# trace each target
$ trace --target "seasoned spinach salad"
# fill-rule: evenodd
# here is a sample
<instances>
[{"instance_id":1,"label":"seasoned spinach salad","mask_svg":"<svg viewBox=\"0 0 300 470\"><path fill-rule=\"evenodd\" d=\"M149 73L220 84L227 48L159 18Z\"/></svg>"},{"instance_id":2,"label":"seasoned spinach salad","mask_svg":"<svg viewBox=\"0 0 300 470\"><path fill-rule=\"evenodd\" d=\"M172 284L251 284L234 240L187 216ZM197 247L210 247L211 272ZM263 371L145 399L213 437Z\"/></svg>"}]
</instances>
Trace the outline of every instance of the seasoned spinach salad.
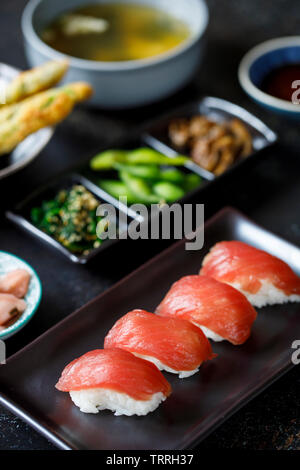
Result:
<instances>
[{"instance_id":1,"label":"seasoned spinach salad","mask_svg":"<svg viewBox=\"0 0 300 470\"><path fill-rule=\"evenodd\" d=\"M43 201L40 207L36 207L31 210L31 219L36 226L54 238L73 253L88 254L91 250L100 246L102 242L98 237L96 232L98 223L102 218L96 215L96 210L100 203L83 185L73 185L69 190L62 190L52 199L47 201Z\"/></svg>"}]
</instances>

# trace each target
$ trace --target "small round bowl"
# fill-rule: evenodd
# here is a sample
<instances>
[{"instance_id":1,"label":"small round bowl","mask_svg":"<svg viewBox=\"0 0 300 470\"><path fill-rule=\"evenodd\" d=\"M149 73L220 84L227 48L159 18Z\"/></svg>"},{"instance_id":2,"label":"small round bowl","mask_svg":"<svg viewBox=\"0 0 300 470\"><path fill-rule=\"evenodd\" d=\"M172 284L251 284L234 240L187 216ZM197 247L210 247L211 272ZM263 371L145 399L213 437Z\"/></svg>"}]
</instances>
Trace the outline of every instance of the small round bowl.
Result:
<instances>
[{"instance_id":1,"label":"small round bowl","mask_svg":"<svg viewBox=\"0 0 300 470\"><path fill-rule=\"evenodd\" d=\"M39 306L42 294L42 289L41 282L36 272L28 263L16 256L0 250L0 277L15 269L24 269L30 273L31 275L28 291L24 299L26 301L27 305L26 309L17 321L7 328L0 332L0 340L6 339L12 336L22 329L31 319Z\"/></svg>"},{"instance_id":2,"label":"small round bowl","mask_svg":"<svg viewBox=\"0 0 300 470\"><path fill-rule=\"evenodd\" d=\"M248 95L260 105L270 110L285 116L300 119L300 105L277 98L266 93L259 88L264 77L272 70L281 66L295 63L300 64L300 36L290 36L267 41L251 49L243 58L239 66L238 73L239 80L242 87Z\"/></svg>"},{"instance_id":3,"label":"small round bowl","mask_svg":"<svg viewBox=\"0 0 300 470\"><path fill-rule=\"evenodd\" d=\"M31 66L35 66L45 61L65 58L69 59L70 65L66 80L71 81L86 80L94 87L94 94L88 103L105 108L128 108L148 104L156 101L174 93L186 84L191 78L199 65L203 50L203 37L208 21L208 11L204 0L139 0L139 4L152 6L169 13L185 22L191 30L191 36L180 45L163 54L147 59L117 62L103 62L80 59L63 54L50 47L42 41L39 35L46 25L64 11L71 10L86 4L85 0L29 0L24 10L22 18L22 29L27 58ZM133 3L129 0L109 0L114 3ZM108 0L94 0L89 3L107 3Z\"/></svg>"}]
</instances>

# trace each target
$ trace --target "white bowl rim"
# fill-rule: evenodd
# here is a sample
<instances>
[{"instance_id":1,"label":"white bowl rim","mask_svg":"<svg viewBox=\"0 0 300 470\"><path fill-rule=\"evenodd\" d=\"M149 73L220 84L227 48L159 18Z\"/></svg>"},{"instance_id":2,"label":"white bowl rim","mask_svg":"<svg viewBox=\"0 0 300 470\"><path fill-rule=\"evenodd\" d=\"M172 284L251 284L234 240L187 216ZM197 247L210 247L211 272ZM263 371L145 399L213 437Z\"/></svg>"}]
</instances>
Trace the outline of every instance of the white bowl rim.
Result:
<instances>
[{"instance_id":1,"label":"white bowl rim","mask_svg":"<svg viewBox=\"0 0 300 470\"><path fill-rule=\"evenodd\" d=\"M272 96L264 92L254 85L250 78L249 71L252 65L258 58L271 51L285 48L288 46L300 46L300 36L286 36L284 37L272 39L259 44L246 53L239 64L238 73L239 82L244 90L251 96L258 101L263 103L271 107L294 113L300 113L300 106Z\"/></svg>"},{"instance_id":2,"label":"white bowl rim","mask_svg":"<svg viewBox=\"0 0 300 470\"><path fill-rule=\"evenodd\" d=\"M202 20L202 24L200 24L198 32L193 34L179 45L166 52L150 58L127 61L109 62L93 61L74 57L55 50L42 41L34 29L32 22L32 17L35 10L42 0L29 0L24 9L21 20L21 27L24 36L33 47L37 48L42 54L44 53L53 58L53 60L65 59L69 60L71 66L76 68L87 69L106 72L132 70L139 69L167 62L191 48L204 34L208 24L209 18L209 12L205 0L198 0L198 5L201 10Z\"/></svg>"}]
</instances>

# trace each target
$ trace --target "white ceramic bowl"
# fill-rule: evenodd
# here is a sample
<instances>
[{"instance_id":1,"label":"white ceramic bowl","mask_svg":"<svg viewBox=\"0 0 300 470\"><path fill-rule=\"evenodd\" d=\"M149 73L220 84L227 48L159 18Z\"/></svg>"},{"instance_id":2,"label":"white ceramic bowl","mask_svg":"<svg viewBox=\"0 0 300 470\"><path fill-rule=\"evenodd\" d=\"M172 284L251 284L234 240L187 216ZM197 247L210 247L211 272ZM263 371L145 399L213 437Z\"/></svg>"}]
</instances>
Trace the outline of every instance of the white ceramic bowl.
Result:
<instances>
[{"instance_id":1,"label":"white ceramic bowl","mask_svg":"<svg viewBox=\"0 0 300 470\"><path fill-rule=\"evenodd\" d=\"M191 31L191 36L179 46L164 54L148 59L119 62L102 62L79 59L64 55L45 44L38 35L48 23L64 11L76 8L87 2L83 0L29 0L22 17L22 27L25 43L25 51L30 65L35 66L47 60L63 58L67 57L70 61L70 68L65 81L86 80L94 87L94 94L89 103L106 108L128 108L151 103L172 94L186 84L191 78L199 65L203 49L203 37L208 21L208 11L204 0L133 0L137 3L150 5L168 12L186 22ZM107 3L107 0L92 0L88 3ZM127 3L131 0L109 0L116 3Z\"/></svg>"}]
</instances>

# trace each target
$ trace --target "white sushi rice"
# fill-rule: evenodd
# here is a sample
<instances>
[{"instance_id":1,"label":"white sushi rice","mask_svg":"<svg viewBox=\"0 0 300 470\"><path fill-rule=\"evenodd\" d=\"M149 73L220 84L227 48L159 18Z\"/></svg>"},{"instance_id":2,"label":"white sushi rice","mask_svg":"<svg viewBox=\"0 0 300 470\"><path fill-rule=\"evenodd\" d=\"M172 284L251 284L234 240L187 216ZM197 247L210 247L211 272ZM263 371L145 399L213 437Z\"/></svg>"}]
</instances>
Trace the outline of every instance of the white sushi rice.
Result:
<instances>
[{"instance_id":1,"label":"white sushi rice","mask_svg":"<svg viewBox=\"0 0 300 470\"><path fill-rule=\"evenodd\" d=\"M156 358L151 356L143 355L136 353L132 352L135 356L143 359L153 363L159 370L164 370L170 373L177 374L178 374L179 378L185 378L189 377L193 375L199 371L199 367L195 369L191 370L175 370L169 367Z\"/></svg>"},{"instance_id":2,"label":"white sushi rice","mask_svg":"<svg viewBox=\"0 0 300 470\"><path fill-rule=\"evenodd\" d=\"M107 409L114 412L115 416L125 415L128 416L136 415L141 416L146 415L150 412L154 411L159 405L162 402L167 398L162 392L155 393L149 400L136 400L125 393L117 392L113 390L100 388L93 388L77 391L69 391L71 398L75 405L79 407L81 412L88 413L92 413L96 414L100 411Z\"/></svg>"},{"instance_id":3,"label":"white sushi rice","mask_svg":"<svg viewBox=\"0 0 300 470\"><path fill-rule=\"evenodd\" d=\"M192 322L193 324L201 329L207 338L212 340L216 342L220 342L226 339L213 331L202 325L197 324L196 322Z\"/></svg>"},{"instance_id":4,"label":"white sushi rice","mask_svg":"<svg viewBox=\"0 0 300 470\"><path fill-rule=\"evenodd\" d=\"M261 280L261 287L257 293L252 294L242 289L239 283L227 283L230 285L245 295L245 296L252 305L259 308L268 305L281 304L289 302L300 302L300 295L293 294L291 295L287 295L281 290L276 287L270 282L266 280Z\"/></svg>"}]
</instances>

